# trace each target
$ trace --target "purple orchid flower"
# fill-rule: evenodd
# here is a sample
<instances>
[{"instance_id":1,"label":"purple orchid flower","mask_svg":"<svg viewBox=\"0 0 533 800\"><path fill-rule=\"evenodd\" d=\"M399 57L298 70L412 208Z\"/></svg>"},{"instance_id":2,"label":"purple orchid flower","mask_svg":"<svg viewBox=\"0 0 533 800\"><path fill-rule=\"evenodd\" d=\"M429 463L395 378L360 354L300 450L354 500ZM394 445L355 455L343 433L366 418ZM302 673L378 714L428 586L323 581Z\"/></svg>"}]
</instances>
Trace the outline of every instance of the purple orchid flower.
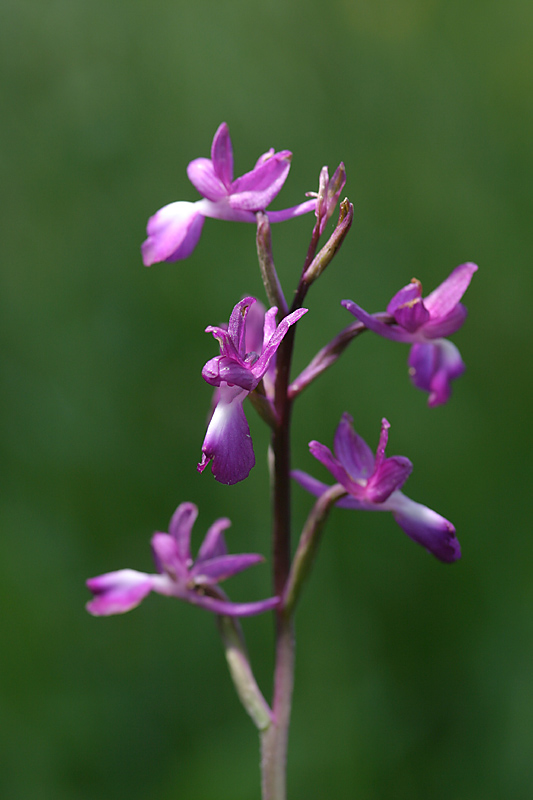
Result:
<instances>
[{"instance_id":1,"label":"purple orchid flower","mask_svg":"<svg viewBox=\"0 0 533 800\"><path fill-rule=\"evenodd\" d=\"M387 312L394 321L392 325L368 313L351 300L342 300L342 305L369 329L386 338L413 344L408 361L410 378L415 386L429 393L428 406L433 407L447 402L451 393L451 382L465 372L465 366L455 345L443 338L454 333L461 327L467 316L467 310L460 301L478 267L472 263L466 263L456 267L444 282L426 297L422 299L422 284L415 278L391 299L387 307Z\"/></svg>"},{"instance_id":2,"label":"purple orchid flower","mask_svg":"<svg viewBox=\"0 0 533 800\"><path fill-rule=\"evenodd\" d=\"M222 122L214 137L211 150L211 159L198 158L189 163L187 170L188 178L204 198L196 202L177 201L165 206L149 219L147 227L148 237L142 245L143 264L147 266L163 261L172 262L187 258L193 251L199 241L205 217L251 223L256 223L255 212L266 209L282 188L289 171L292 154L288 151L275 152L271 149L259 157L254 169L233 181L233 155L231 141L227 124ZM315 210L317 200L313 199L294 207L269 213L270 222L280 222Z\"/></svg>"},{"instance_id":3,"label":"purple orchid flower","mask_svg":"<svg viewBox=\"0 0 533 800\"><path fill-rule=\"evenodd\" d=\"M191 557L190 548L191 531L199 511L194 504L186 502L179 505L170 521L169 533L156 532L152 539L152 551L158 574L148 574L129 569L120 570L89 579L86 584L95 597L87 604L87 611L96 616L105 616L127 612L138 605L152 591L168 596L173 596L218 614L233 616L248 616L258 614L276 607L279 601L277 597L250 603L233 603L215 586L221 581L265 559L259 554L228 555L223 532L231 523L227 518L217 519L209 529L194 562Z\"/></svg>"},{"instance_id":4,"label":"purple orchid flower","mask_svg":"<svg viewBox=\"0 0 533 800\"><path fill-rule=\"evenodd\" d=\"M389 511L406 534L442 561L450 563L460 558L461 553L454 526L439 514L405 496L400 490L412 471L412 464L407 458L399 456L385 458L385 450L388 438L389 423L383 418L379 443L375 456L362 438L354 431L350 415L344 413L336 432L334 442L334 456L327 447L316 441L309 442L311 454L328 469L338 483L346 489L348 495L337 501L336 505L345 508L372 511ZM293 471L292 475L307 491L316 496L320 496L331 487L300 471Z\"/></svg>"},{"instance_id":5,"label":"purple orchid flower","mask_svg":"<svg viewBox=\"0 0 533 800\"><path fill-rule=\"evenodd\" d=\"M260 351L246 351L247 340L246 331L249 310L256 301L254 297L246 297L233 308L227 329L210 326L206 328L220 343L220 355L208 361L201 372L205 381L218 388L218 401L208 426L202 449L202 459L197 468L201 473L212 460L212 472L217 481L227 484L234 484L246 478L255 463L255 458L249 429L242 405L245 397L256 388L267 373L278 348L291 325L295 324L308 310L301 308L288 315L276 326L277 307L272 307L264 315L262 344L259 340ZM252 337L257 337L257 322L254 322Z\"/></svg>"}]
</instances>

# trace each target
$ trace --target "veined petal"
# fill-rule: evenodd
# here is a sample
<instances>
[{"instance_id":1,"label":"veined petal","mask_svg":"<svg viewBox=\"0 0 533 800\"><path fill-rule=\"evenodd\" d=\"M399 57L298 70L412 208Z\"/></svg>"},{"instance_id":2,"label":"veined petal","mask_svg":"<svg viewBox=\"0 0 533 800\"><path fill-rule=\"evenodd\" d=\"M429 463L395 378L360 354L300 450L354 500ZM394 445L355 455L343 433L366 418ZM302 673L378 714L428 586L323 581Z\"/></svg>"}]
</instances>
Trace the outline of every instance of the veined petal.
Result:
<instances>
[{"instance_id":1,"label":"veined petal","mask_svg":"<svg viewBox=\"0 0 533 800\"><path fill-rule=\"evenodd\" d=\"M445 281L424 299L424 303L430 314L431 318L439 318L445 316L451 312L456 304L460 301L469 284L474 273L478 268L476 264L468 262L455 268Z\"/></svg>"},{"instance_id":2,"label":"veined petal","mask_svg":"<svg viewBox=\"0 0 533 800\"><path fill-rule=\"evenodd\" d=\"M215 174L220 180L229 192L233 178L233 158L232 145L227 124L223 122L216 131L212 144L211 153L211 158Z\"/></svg>"},{"instance_id":3,"label":"veined petal","mask_svg":"<svg viewBox=\"0 0 533 800\"><path fill-rule=\"evenodd\" d=\"M346 471L353 479L367 479L373 474L375 457L367 443L356 433L353 427L353 419L349 414L344 413L335 434L334 443L334 449L335 455Z\"/></svg>"},{"instance_id":4,"label":"veined petal","mask_svg":"<svg viewBox=\"0 0 533 800\"><path fill-rule=\"evenodd\" d=\"M194 579L196 585L214 585L258 563L264 561L264 557L258 554L230 554L196 562L190 572L190 576Z\"/></svg>"},{"instance_id":5,"label":"veined petal","mask_svg":"<svg viewBox=\"0 0 533 800\"><path fill-rule=\"evenodd\" d=\"M170 262L186 258L190 255L196 246L201 234L204 218L194 203L178 201L162 208L149 219L147 226L148 237L141 246L144 266L149 266L157 262L166 261Z\"/></svg>"},{"instance_id":6,"label":"veined petal","mask_svg":"<svg viewBox=\"0 0 533 800\"><path fill-rule=\"evenodd\" d=\"M370 330L384 337L395 341L406 342L413 342L414 335L396 325L389 325L377 319L372 315L367 312L351 300L343 300L340 304L344 307Z\"/></svg>"},{"instance_id":7,"label":"veined petal","mask_svg":"<svg viewBox=\"0 0 533 800\"><path fill-rule=\"evenodd\" d=\"M426 548L430 552L442 561L450 563L460 558L461 551L454 527L449 521L429 508L410 499L400 492L395 492L387 502L388 509L392 511L396 521L409 537Z\"/></svg>"},{"instance_id":8,"label":"veined petal","mask_svg":"<svg viewBox=\"0 0 533 800\"><path fill-rule=\"evenodd\" d=\"M255 463L255 458L248 424L242 406L244 400L248 393L239 387L230 387L222 383L220 387L220 398L209 424L202 448L203 456L197 468L201 473L212 460L212 473L217 481L227 484L234 484L246 478Z\"/></svg>"},{"instance_id":9,"label":"veined petal","mask_svg":"<svg viewBox=\"0 0 533 800\"><path fill-rule=\"evenodd\" d=\"M204 158L197 158L189 163L187 170L187 174L191 182L202 196L214 202L218 201L226 197L229 193L228 189L224 184L220 177L216 174L212 160Z\"/></svg>"},{"instance_id":10,"label":"veined petal","mask_svg":"<svg viewBox=\"0 0 533 800\"><path fill-rule=\"evenodd\" d=\"M460 354L455 345L447 340L442 339L429 343L416 343L411 348L408 360L410 379L417 388L429 392L428 405L432 407L446 403L451 393L451 381L463 374L465 367Z\"/></svg>"},{"instance_id":11,"label":"veined petal","mask_svg":"<svg viewBox=\"0 0 533 800\"><path fill-rule=\"evenodd\" d=\"M282 151L268 158L260 165L233 182L231 194L229 198L230 205L235 209L251 211L265 210L281 189L288 175L292 154L288 151Z\"/></svg>"},{"instance_id":12,"label":"veined petal","mask_svg":"<svg viewBox=\"0 0 533 800\"><path fill-rule=\"evenodd\" d=\"M103 616L124 613L134 608L149 594L153 587L153 579L150 575L129 569L124 569L89 579L86 584L95 597L87 603L86 607L89 612L96 616Z\"/></svg>"}]
</instances>

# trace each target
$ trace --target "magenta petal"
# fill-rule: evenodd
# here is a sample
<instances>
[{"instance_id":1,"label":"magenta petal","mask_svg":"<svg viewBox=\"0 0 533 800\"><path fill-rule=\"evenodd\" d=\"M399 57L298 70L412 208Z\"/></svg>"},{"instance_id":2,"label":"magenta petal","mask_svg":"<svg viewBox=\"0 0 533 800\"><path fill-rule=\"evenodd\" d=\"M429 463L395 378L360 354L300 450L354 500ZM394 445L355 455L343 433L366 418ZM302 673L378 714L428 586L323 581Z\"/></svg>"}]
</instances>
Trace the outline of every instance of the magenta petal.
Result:
<instances>
[{"instance_id":1,"label":"magenta petal","mask_svg":"<svg viewBox=\"0 0 533 800\"><path fill-rule=\"evenodd\" d=\"M219 342L221 355L240 361L241 358L239 353L229 332L224 328L217 326L208 326L204 329L206 333L212 333L215 339Z\"/></svg>"},{"instance_id":2,"label":"magenta petal","mask_svg":"<svg viewBox=\"0 0 533 800\"><path fill-rule=\"evenodd\" d=\"M461 550L456 535L454 526L443 517L427 507L409 499L400 492L389 498L388 505L394 516L396 521L409 537L426 548L430 552L443 562L450 563L460 558Z\"/></svg>"},{"instance_id":3,"label":"magenta petal","mask_svg":"<svg viewBox=\"0 0 533 800\"><path fill-rule=\"evenodd\" d=\"M370 330L384 337L395 341L406 342L412 342L414 336L398 327L385 324L367 312L351 300L343 300L340 304L344 307Z\"/></svg>"},{"instance_id":4,"label":"magenta petal","mask_svg":"<svg viewBox=\"0 0 533 800\"><path fill-rule=\"evenodd\" d=\"M429 312L425 307L421 298L418 298L410 303L406 303L397 307L394 313L394 317L397 323L406 330L412 334L416 331L429 320Z\"/></svg>"},{"instance_id":5,"label":"magenta petal","mask_svg":"<svg viewBox=\"0 0 533 800\"><path fill-rule=\"evenodd\" d=\"M265 600L247 603L234 603L230 601L221 600L205 595L190 591L182 598L188 602L220 615L240 617L256 615L276 608L279 604L279 597L274 597Z\"/></svg>"},{"instance_id":6,"label":"magenta petal","mask_svg":"<svg viewBox=\"0 0 533 800\"><path fill-rule=\"evenodd\" d=\"M316 441L309 442L309 449L312 455L324 465L333 476L337 482L343 486L354 496L364 498L365 494L365 487L364 482L358 483L356 479L352 479L345 469L337 460L326 446Z\"/></svg>"},{"instance_id":7,"label":"magenta petal","mask_svg":"<svg viewBox=\"0 0 533 800\"><path fill-rule=\"evenodd\" d=\"M260 353L262 349L264 330L266 336L266 327L265 307L261 302L256 300L256 302L250 306L246 319L245 342L245 350L247 353L251 352ZM275 327L275 319L274 321L274 329Z\"/></svg>"},{"instance_id":8,"label":"magenta petal","mask_svg":"<svg viewBox=\"0 0 533 800\"><path fill-rule=\"evenodd\" d=\"M330 488L330 486L314 478L305 472L298 470L291 470L291 477L299 483L305 490L318 497Z\"/></svg>"},{"instance_id":9,"label":"magenta petal","mask_svg":"<svg viewBox=\"0 0 533 800\"><path fill-rule=\"evenodd\" d=\"M243 298L240 302L235 305L231 313L228 326L228 332L233 342L236 351L240 357L245 357L245 352L244 347L245 339L246 319L250 307L256 303L255 298L248 296Z\"/></svg>"},{"instance_id":10,"label":"magenta petal","mask_svg":"<svg viewBox=\"0 0 533 800\"><path fill-rule=\"evenodd\" d=\"M210 527L205 537L198 553L196 563L217 557L227 555L227 549L223 532L231 525L231 521L227 518L219 518Z\"/></svg>"},{"instance_id":11,"label":"magenta petal","mask_svg":"<svg viewBox=\"0 0 533 800\"><path fill-rule=\"evenodd\" d=\"M305 472L298 470L292 470L291 477L295 480L307 491L313 495L319 497L332 487L314 478ZM374 506L366 501L358 500L352 496L348 495L339 499L335 504L338 507L356 510L383 510L378 506Z\"/></svg>"},{"instance_id":12,"label":"magenta petal","mask_svg":"<svg viewBox=\"0 0 533 800\"><path fill-rule=\"evenodd\" d=\"M258 348L247 348L250 350L255 350L260 353L269 343L276 330L276 317L278 309L274 306L267 311L263 313L263 335L260 347Z\"/></svg>"},{"instance_id":13,"label":"magenta petal","mask_svg":"<svg viewBox=\"0 0 533 800\"><path fill-rule=\"evenodd\" d=\"M384 459L375 473L370 479L367 484L366 491L366 496L370 502L377 503L382 503L395 491L401 488L408 478L412 471L412 465L408 458L400 456L394 456L389 458Z\"/></svg>"},{"instance_id":14,"label":"magenta petal","mask_svg":"<svg viewBox=\"0 0 533 800\"><path fill-rule=\"evenodd\" d=\"M176 544L178 556L185 565L191 560L190 549L190 544L191 532L198 515L198 509L196 505L189 502L184 502L178 506L171 519L169 525L169 535L172 537Z\"/></svg>"},{"instance_id":15,"label":"magenta petal","mask_svg":"<svg viewBox=\"0 0 533 800\"><path fill-rule=\"evenodd\" d=\"M230 205L235 209L249 211L256 211L266 209L282 188L290 169L291 152L287 151L282 151L267 159L258 167L242 176L233 182L231 195L229 199Z\"/></svg>"},{"instance_id":16,"label":"magenta petal","mask_svg":"<svg viewBox=\"0 0 533 800\"><path fill-rule=\"evenodd\" d=\"M478 268L476 264L472 263L464 263L455 268L445 281L430 294L425 298L424 303L430 314L432 319L445 316L451 312L456 304L460 301L469 284L474 273Z\"/></svg>"},{"instance_id":17,"label":"magenta petal","mask_svg":"<svg viewBox=\"0 0 533 800\"><path fill-rule=\"evenodd\" d=\"M193 561L189 558L184 560L179 554L176 542L173 537L165 533L157 532L153 536L151 542L152 554L157 570L160 575L167 575L173 580L180 579L186 582L188 571L188 566Z\"/></svg>"},{"instance_id":18,"label":"magenta petal","mask_svg":"<svg viewBox=\"0 0 533 800\"><path fill-rule=\"evenodd\" d=\"M313 198L297 205L297 206L292 207L278 211L268 211L269 222L274 223L286 221L292 219L310 212L315 211L317 202L316 198Z\"/></svg>"},{"instance_id":19,"label":"magenta petal","mask_svg":"<svg viewBox=\"0 0 533 800\"><path fill-rule=\"evenodd\" d=\"M206 382L213 386L219 386L223 381L229 385L235 385L249 392L253 390L258 382L248 367L240 364L228 357L224 356L216 356L205 364L202 370L202 376Z\"/></svg>"},{"instance_id":20,"label":"magenta petal","mask_svg":"<svg viewBox=\"0 0 533 800\"><path fill-rule=\"evenodd\" d=\"M459 303L447 315L431 320L425 323L421 331L424 338L429 339L433 339L450 336L458 330L463 324L467 316L467 310L463 304Z\"/></svg>"},{"instance_id":21,"label":"magenta petal","mask_svg":"<svg viewBox=\"0 0 533 800\"><path fill-rule=\"evenodd\" d=\"M354 430L352 417L348 414L344 413L335 434L334 445L335 456L352 479L366 479L373 473L375 457L368 445Z\"/></svg>"},{"instance_id":22,"label":"magenta petal","mask_svg":"<svg viewBox=\"0 0 533 800\"><path fill-rule=\"evenodd\" d=\"M226 383L220 385L220 398L209 424L202 448L203 455L202 460L198 465L198 470L202 472L211 460L212 462L212 473L217 481L227 484L234 484L246 478L255 463L254 452L248 425L242 406L244 400L248 393L239 387L228 387Z\"/></svg>"},{"instance_id":23,"label":"magenta petal","mask_svg":"<svg viewBox=\"0 0 533 800\"><path fill-rule=\"evenodd\" d=\"M275 154L274 148L270 148L270 149L261 155L254 166L254 170L261 166L268 160L272 158Z\"/></svg>"},{"instance_id":24,"label":"magenta petal","mask_svg":"<svg viewBox=\"0 0 533 800\"><path fill-rule=\"evenodd\" d=\"M394 295L387 306L387 313L394 317L398 308L415 302L422 297L422 287L420 281L413 279L410 283L405 286Z\"/></svg>"},{"instance_id":25,"label":"magenta petal","mask_svg":"<svg viewBox=\"0 0 533 800\"><path fill-rule=\"evenodd\" d=\"M193 203L179 201L165 206L149 219L147 226L148 237L142 245L143 262L145 266L164 261L175 261L188 257L197 245L203 226L204 218Z\"/></svg>"},{"instance_id":26,"label":"magenta petal","mask_svg":"<svg viewBox=\"0 0 533 800\"><path fill-rule=\"evenodd\" d=\"M233 177L233 154L231 141L227 124L223 122L216 131L212 144L211 153L211 159L215 173L227 189L229 193Z\"/></svg>"},{"instance_id":27,"label":"magenta petal","mask_svg":"<svg viewBox=\"0 0 533 800\"><path fill-rule=\"evenodd\" d=\"M446 403L451 393L451 381L463 374L465 367L458 349L450 341L442 339L431 343L416 343L411 348L408 361L410 378L416 387L429 393L428 405L432 407Z\"/></svg>"},{"instance_id":28,"label":"magenta petal","mask_svg":"<svg viewBox=\"0 0 533 800\"><path fill-rule=\"evenodd\" d=\"M187 174L191 182L202 196L213 202L216 202L228 196L229 191L215 171L214 166L211 160L204 158L197 158L189 163L187 170Z\"/></svg>"},{"instance_id":29,"label":"magenta petal","mask_svg":"<svg viewBox=\"0 0 533 800\"><path fill-rule=\"evenodd\" d=\"M300 308L285 317L277 327L267 344L263 344L263 350L260 357L254 364L252 368L252 372L257 379L260 379L267 370L270 362L286 334L290 326L294 324L303 316L307 313L307 309Z\"/></svg>"},{"instance_id":30,"label":"magenta petal","mask_svg":"<svg viewBox=\"0 0 533 800\"><path fill-rule=\"evenodd\" d=\"M131 569L124 569L89 579L86 583L91 592L95 595L93 599L87 603L86 607L89 612L96 616L105 616L127 612L137 606L152 590L153 580L151 576Z\"/></svg>"},{"instance_id":31,"label":"magenta petal","mask_svg":"<svg viewBox=\"0 0 533 800\"><path fill-rule=\"evenodd\" d=\"M256 554L231 554L217 557L203 561L197 560L190 571L190 575L194 580L195 584L200 585L214 585L264 560L263 556Z\"/></svg>"}]
</instances>

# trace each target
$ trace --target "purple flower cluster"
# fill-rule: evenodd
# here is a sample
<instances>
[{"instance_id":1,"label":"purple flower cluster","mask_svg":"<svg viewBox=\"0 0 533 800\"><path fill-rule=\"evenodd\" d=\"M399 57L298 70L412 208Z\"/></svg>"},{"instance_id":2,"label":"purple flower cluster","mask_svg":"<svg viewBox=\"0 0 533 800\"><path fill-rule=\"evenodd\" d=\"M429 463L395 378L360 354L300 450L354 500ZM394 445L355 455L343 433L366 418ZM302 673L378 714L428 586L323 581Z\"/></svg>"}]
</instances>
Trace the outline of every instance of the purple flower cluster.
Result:
<instances>
[{"instance_id":1,"label":"purple flower cluster","mask_svg":"<svg viewBox=\"0 0 533 800\"><path fill-rule=\"evenodd\" d=\"M234 180L233 151L227 124L222 122L213 138L210 158L198 158L188 163L188 177L203 198L195 202L178 201L165 206L149 219L141 256L146 267L161 261L171 262L187 258L197 246L206 217L257 224L257 246L263 282L272 307L267 310L254 297L246 296L233 307L228 324L205 328L218 342L220 352L203 366L202 376L216 391L197 469L202 473L210 463L215 480L230 485L246 479L256 460L243 402L248 397L273 430L272 461L279 457L273 442L283 441L282 470L274 470L273 495L277 522L282 528L288 519L289 452L291 405L299 391L334 363L350 342L365 328L394 341L410 344L409 373L414 386L429 393L428 406L436 406L448 402L452 382L466 370L458 349L446 338L460 329L468 313L460 301L478 267L470 262L459 265L431 294L423 298L421 282L414 279L391 298L385 313L370 314L350 299L341 303L357 320L321 349L293 386L287 386L292 354L292 334L279 350L289 330L308 312L302 305L309 289L327 267L344 240L353 220L353 205L346 199L339 204L339 220L327 243L317 253L318 243L337 207L347 177L342 162L330 179L327 166L321 170L318 191L298 206L278 211L266 211L282 188L290 170L291 152L270 150L260 156L252 170ZM282 564L283 582L275 579L276 596L258 602L233 603L217 584L264 559L258 554L229 555L223 533L230 523L226 518L217 519L208 531L195 560L191 558L190 539L198 511L193 503L182 503L172 517L168 533L155 532L152 539L155 575L124 568L86 581L94 597L86 606L92 615L103 616L126 612L138 605L150 592L175 597L220 615L235 617L251 615L279 607L294 597L314 552L322 523L333 504L353 510L390 512L404 533L443 562L453 562L462 556L453 525L439 514L407 497L402 490L413 468L404 456L385 456L390 424L383 418L376 454L354 430L351 417L344 413L336 432L333 450L314 440L308 444L312 455L327 468L335 482L332 487L297 469L291 476L309 492L319 498L305 525L294 562ZM290 307L276 274L271 247L270 223L286 220L313 211L316 219L307 256ZM274 548L275 553L289 552L288 522L284 534L288 545Z\"/></svg>"}]
</instances>

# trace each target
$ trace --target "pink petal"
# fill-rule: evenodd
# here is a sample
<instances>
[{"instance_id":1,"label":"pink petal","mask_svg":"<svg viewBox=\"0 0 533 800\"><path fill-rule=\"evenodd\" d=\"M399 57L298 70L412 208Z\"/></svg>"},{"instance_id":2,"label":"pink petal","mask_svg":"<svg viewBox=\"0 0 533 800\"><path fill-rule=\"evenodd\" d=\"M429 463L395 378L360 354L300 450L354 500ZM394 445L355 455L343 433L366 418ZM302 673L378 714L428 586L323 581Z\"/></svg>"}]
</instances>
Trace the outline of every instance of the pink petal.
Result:
<instances>
[{"instance_id":1,"label":"pink petal","mask_svg":"<svg viewBox=\"0 0 533 800\"><path fill-rule=\"evenodd\" d=\"M229 201L232 208L240 210L250 211L265 210L281 189L287 177L290 167L291 153L287 151L281 151L265 161L258 167L234 181Z\"/></svg>"},{"instance_id":2,"label":"pink petal","mask_svg":"<svg viewBox=\"0 0 533 800\"><path fill-rule=\"evenodd\" d=\"M263 556L256 554L233 554L216 557L208 560L197 561L191 570L190 574L194 579L196 585L214 585L264 560Z\"/></svg>"},{"instance_id":3,"label":"pink petal","mask_svg":"<svg viewBox=\"0 0 533 800\"><path fill-rule=\"evenodd\" d=\"M198 158L189 163L187 170L187 174L191 182L202 196L211 201L218 201L227 196L229 191L215 171L214 166L211 160L204 158Z\"/></svg>"},{"instance_id":4,"label":"pink petal","mask_svg":"<svg viewBox=\"0 0 533 800\"><path fill-rule=\"evenodd\" d=\"M468 262L455 268L445 281L424 299L424 303L429 312L432 319L440 318L449 314L461 299L469 284L474 273L478 268L476 264Z\"/></svg>"},{"instance_id":5,"label":"pink petal","mask_svg":"<svg viewBox=\"0 0 533 800\"><path fill-rule=\"evenodd\" d=\"M344 413L335 434L334 443L335 456L352 479L367 479L373 473L375 458L370 448L362 438L354 431L352 418L349 414Z\"/></svg>"},{"instance_id":6,"label":"pink petal","mask_svg":"<svg viewBox=\"0 0 533 800\"><path fill-rule=\"evenodd\" d=\"M86 606L87 610L95 616L105 616L127 612L137 606L149 594L153 587L153 578L149 575L129 569L124 569L109 573L87 580L87 586L95 596Z\"/></svg>"},{"instance_id":7,"label":"pink petal","mask_svg":"<svg viewBox=\"0 0 533 800\"><path fill-rule=\"evenodd\" d=\"M231 525L231 521L226 518L220 518L211 525L204 539L197 556L196 563L217 557L227 555L227 550L223 532Z\"/></svg>"},{"instance_id":8,"label":"pink petal","mask_svg":"<svg viewBox=\"0 0 533 800\"><path fill-rule=\"evenodd\" d=\"M192 529L198 515L198 510L197 506L189 502L184 502L178 506L171 519L169 525L169 535L172 537L176 544L178 556L183 563L186 564L191 560L190 549L190 541Z\"/></svg>"},{"instance_id":9,"label":"pink petal","mask_svg":"<svg viewBox=\"0 0 533 800\"><path fill-rule=\"evenodd\" d=\"M211 158L215 174L226 188L229 193L233 177L233 154L231 141L227 124L223 122L216 131L213 141L211 151Z\"/></svg>"},{"instance_id":10,"label":"pink petal","mask_svg":"<svg viewBox=\"0 0 533 800\"><path fill-rule=\"evenodd\" d=\"M174 261L186 258L190 255L196 246L201 234L204 218L193 203L178 201L162 208L149 219L147 226L148 237L142 245L143 262L145 266L164 261Z\"/></svg>"}]
</instances>

